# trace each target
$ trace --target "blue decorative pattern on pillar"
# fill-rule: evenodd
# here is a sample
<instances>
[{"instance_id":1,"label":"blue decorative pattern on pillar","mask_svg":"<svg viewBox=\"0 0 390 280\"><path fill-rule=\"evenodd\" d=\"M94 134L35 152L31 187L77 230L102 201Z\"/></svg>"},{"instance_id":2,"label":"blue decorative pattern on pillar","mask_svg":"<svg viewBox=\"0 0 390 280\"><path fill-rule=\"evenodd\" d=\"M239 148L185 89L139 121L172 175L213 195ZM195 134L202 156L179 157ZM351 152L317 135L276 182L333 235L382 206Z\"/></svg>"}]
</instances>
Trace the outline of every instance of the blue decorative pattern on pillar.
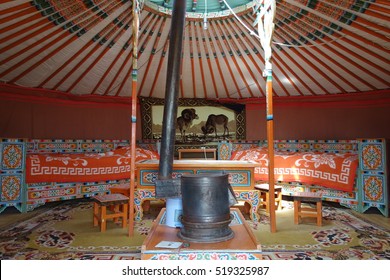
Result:
<instances>
[{"instance_id":1,"label":"blue decorative pattern on pillar","mask_svg":"<svg viewBox=\"0 0 390 280\"><path fill-rule=\"evenodd\" d=\"M23 171L25 168L25 143L23 139L0 139L0 213L4 211L8 206L13 206L23 213L25 211L24 207L26 198L26 194Z\"/></svg>"},{"instance_id":2,"label":"blue decorative pattern on pillar","mask_svg":"<svg viewBox=\"0 0 390 280\"><path fill-rule=\"evenodd\" d=\"M361 202L359 200L360 212L363 212L372 207L378 208L384 216L389 217L389 199L388 180L386 166L386 143L385 139L363 139L359 141L359 160L360 170L359 179L363 187L361 190L360 196Z\"/></svg>"}]
</instances>

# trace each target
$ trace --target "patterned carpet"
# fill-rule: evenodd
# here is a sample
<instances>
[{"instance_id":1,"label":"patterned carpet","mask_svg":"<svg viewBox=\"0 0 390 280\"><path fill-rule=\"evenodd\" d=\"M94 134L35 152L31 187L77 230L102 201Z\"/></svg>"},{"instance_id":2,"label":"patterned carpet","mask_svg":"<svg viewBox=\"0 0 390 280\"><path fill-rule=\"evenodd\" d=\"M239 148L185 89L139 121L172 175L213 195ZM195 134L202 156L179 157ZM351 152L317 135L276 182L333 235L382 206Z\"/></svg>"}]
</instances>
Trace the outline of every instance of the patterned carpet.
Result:
<instances>
[{"instance_id":1,"label":"patterned carpet","mask_svg":"<svg viewBox=\"0 0 390 280\"><path fill-rule=\"evenodd\" d=\"M142 222L137 223L133 237L127 237L127 230L111 222L107 223L107 231L102 233L92 225L92 203L87 200L75 200L38 208L33 215L6 225L1 228L0 239L0 259L25 259L29 260L38 259L44 259L119 260L123 259L130 260L140 258L140 248L159 209L152 209ZM323 227L318 227L310 221L306 221L298 226L293 223L293 210L288 208L277 212L277 233L269 233L269 220L267 215L261 215L261 221L257 224L248 221L263 250L263 258L269 260L286 260L290 259L301 260L357 260L361 259L370 260L390 260L390 232L355 216L352 211L346 209L323 206Z\"/></svg>"}]
</instances>

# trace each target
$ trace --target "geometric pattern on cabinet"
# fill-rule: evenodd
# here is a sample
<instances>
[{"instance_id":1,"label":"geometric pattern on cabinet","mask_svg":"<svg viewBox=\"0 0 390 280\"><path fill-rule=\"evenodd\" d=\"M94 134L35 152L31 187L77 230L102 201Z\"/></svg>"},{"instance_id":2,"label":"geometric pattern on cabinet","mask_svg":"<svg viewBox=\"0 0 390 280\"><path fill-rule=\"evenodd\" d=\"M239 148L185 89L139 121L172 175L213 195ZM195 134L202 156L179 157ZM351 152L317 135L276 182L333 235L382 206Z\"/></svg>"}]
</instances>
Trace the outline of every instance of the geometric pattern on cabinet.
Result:
<instances>
[{"instance_id":1,"label":"geometric pattern on cabinet","mask_svg":"<svg viewBox=\"0 0 390 280\"><path fill-rule=\"evenodd\" d=\"M43 153L95 153L104 152L115 149L121 146L128 145L128 140L102 140L96 139L92 140L74 139L28 139L26 143L27 147L27 153L32 153L34 154Z\"/></svg>"},{"instance_id":2,"label":"geometric pattern on cabinet","mask_svg":"<svg viewBox=\"0 0 390 280\"><path fill-rule=\"evenodd\" d=\"M7 175L0 174L1 188L1 201L4 202L14 202L20 200L21 196L22 180L22 175L18 174L5 174Z\"/></svg>"},{"instance_id":3,"label":"geometric pattern on cabinet","mask_svg":"<svg viewBox=\"0 0 390 280\"><path fill-rule=\"evenodd\" d=\"M385 203L384 197L385 181L385 177L382 175L363 174L362 176L363 184L363 201L366 202Z\"/></svg>"},{"instance_id":4,"label":"geometric pattern on cabinet","mask_svg":"<svg viewBox=\"0 0 390 280\"><path fill-rule=\"evenodd\" d=\"M217 150L218 154L217 158L220 160L226 160L230 159L231 155L231 143L226 141L223 141L218 144L218 148Z\"/></svg>"},{"instance_id":5,"label":"geometric pattern on cabinet","mask_svg":"<svg viewBox=\"0 0 390 280\"><path fill-rule=\"evenodd\" d=\"M23 167L23 157L24 145L21 143L3 142L2 140L1 145L1 170L5 172L14 172L21 171Z\"/></svg>"},{"instance_id":6,"label":"geometric pattern on cabinet","mask_svg":"<svg viewBox=\"0 0 390 280\"><path fill-rule=\"evenodd\" d=\"M0 213L4 211L8 206L13 206L23 213L25 203L25 193L24 174L23 174L25 162L25 146L22 139L0 139L0 209Z\"/></svg>"},{"instance_id":7,"label":"geometric pattern on cabinet","mask_svg":"<svg viewBox=\"0 0 390 280\"><path fill-rule=\"evenodd\" d=\"M384 170L384 160L385 160L383 143L378 143L370 141L365 141L361 143L361 156L362 170L365 171L378 171L380 172Z\"/></svg>"},{"instance_id":8,"label":"geometric pattern on cabinet","mask_svg":"<svg viewBox=\"0 0 390 280\"><path fill-rule=\"evenodd\" d=\"M371 207L377 207L383 215L387 217L389 216L389 200L388 177L386 166L386 143L385 139L363 139L359 141L359 163L361 170L359 179L362 185L361 192L360 212L364 212Z\"/></svg>"}]
</instances>

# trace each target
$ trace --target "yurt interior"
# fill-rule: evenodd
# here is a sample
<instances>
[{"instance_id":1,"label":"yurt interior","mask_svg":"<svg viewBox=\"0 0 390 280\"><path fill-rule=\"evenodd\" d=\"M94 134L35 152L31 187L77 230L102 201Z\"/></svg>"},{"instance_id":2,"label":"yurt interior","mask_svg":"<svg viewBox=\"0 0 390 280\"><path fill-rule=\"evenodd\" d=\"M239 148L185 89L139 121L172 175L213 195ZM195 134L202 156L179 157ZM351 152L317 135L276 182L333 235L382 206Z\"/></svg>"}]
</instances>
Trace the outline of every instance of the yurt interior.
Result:
<instances>
[{"instance_id":1,"label":"yurt interior","mask_svg":"<svg viewBox=\"0 0 390 280\"><path fill-rule=\"evenodd\" d=\"M0 7L0 260L192 260L390 260L389 180L390 96L390 2L386 0L100 0L96 1L66 0L3 0Z\"/></svg>"}]
</instances>

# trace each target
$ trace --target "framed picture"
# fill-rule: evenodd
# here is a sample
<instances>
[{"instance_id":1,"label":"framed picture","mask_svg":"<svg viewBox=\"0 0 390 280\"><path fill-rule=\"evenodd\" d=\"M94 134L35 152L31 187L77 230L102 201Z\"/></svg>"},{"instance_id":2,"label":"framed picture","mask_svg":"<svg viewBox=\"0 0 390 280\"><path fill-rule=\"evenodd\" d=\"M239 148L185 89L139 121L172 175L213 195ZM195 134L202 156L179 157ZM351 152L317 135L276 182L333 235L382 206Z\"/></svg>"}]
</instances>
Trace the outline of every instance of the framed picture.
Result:
<instances>
[{"instance_id":1,"label":"framed picture","mask_svg":"<svg viewBox=\"0 0 390 280\"><path fill-rule=\"evenodd\" d=\"M176 131L176 143L191 143L214 142L220 140L224 140L245 139L245 110L243 105L235 104L221 104L211 101L200 99L179 99L179 104L177 112ZM141 98L142 132L143 139L152 139L159 140L161 139L164 108L164 99L148 98Z\"/></svg>"}]
</instances>

